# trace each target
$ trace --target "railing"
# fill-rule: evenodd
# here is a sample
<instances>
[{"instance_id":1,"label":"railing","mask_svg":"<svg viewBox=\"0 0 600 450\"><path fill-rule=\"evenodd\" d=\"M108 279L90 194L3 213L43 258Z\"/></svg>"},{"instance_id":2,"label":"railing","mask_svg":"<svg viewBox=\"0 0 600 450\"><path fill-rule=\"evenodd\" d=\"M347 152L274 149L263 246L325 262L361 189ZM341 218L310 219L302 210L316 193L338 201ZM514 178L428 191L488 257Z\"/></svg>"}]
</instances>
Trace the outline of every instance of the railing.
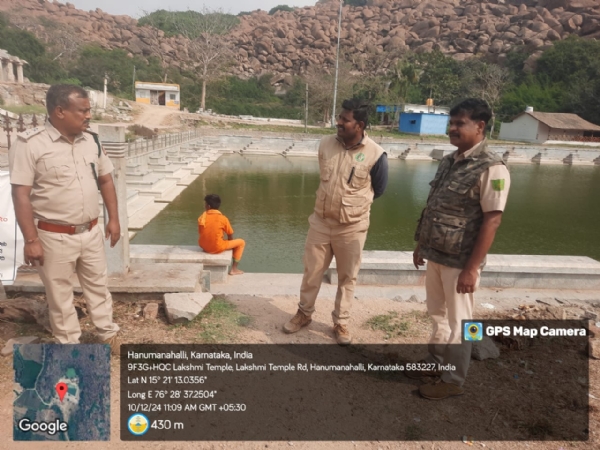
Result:
<instances>
[{"instance_id":1,"label":"railing","mask_svg":"<svg viewBox=\"0 0 600 450\"><path fill-rule=\"evenodd\" d=\"M27 126L24 119L22 114L19 114L18 118L16 119L10 117L8 111L1 119L2 122L1 127L4 132L5 132L7 140L7 146L9 150L11 146L11 133L15 132L17 133L24 132L27 128L31 127L33 128L37 127L39 123L36 115L34 113L29 126ZM45 116L43 123L45 123L47 116Z\"/></svg>"},{"instance_id":2,"label":"railing","mask_svg":"<svg viewBox=\"0 0 600 450\"><path fill-rule=\"evenodd\" d=\"M128 156L134 156L151 152L172 146L192 141L202 136L199 129L170 134L158 135L151 138L141 138L128 143Z\"/></svg>"},{"instance_id":3,"label":"railing","mask_svg":"<svg viewBox=\"0 0 600 450\"><path fill-rule=\"evenodd\" d=\"M200 129L195 129L188 131L161 135L157 135L151 138L140 138L134 141L128 143L127 151L129 156L133 156L158 150L191 141L201 137ZM42 122L34 113L29 124L27 124L22 114L17 117L13 114L6 113L4 116L0 116L0 129L5 133L7 140L7 146L10 150L13 134L22 132L29 128L34 128L48 120L46 115Z\"/></svg>"}]
</instances>

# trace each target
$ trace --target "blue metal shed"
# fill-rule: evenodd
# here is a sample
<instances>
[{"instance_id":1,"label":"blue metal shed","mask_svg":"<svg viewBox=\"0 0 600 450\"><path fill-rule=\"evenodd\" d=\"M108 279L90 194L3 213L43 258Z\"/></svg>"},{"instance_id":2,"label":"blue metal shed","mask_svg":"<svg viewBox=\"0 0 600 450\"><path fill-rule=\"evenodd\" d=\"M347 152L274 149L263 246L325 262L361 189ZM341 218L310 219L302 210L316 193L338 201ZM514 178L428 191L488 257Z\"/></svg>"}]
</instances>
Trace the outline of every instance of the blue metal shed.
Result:
<instances>
[{"instance_id":1,"label":"blue metal shed","mask_svg":"<svg viewBox=\"0 0 600 450\"><path fill-rule=\"evenodd\" d=\"M403 112L400 117L399 128L399 132L410 133L420 135L445 135L449 118L449 116L444 114L424 113L409 113Z\"/></svg>"}]
</instances>

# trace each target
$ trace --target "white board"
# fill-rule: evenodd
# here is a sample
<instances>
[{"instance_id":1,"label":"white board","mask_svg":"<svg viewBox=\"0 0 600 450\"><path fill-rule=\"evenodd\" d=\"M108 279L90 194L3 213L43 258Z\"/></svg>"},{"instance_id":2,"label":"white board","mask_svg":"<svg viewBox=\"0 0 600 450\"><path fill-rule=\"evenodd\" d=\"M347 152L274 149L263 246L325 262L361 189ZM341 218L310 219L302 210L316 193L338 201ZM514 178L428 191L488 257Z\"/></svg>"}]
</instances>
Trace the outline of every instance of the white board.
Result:
<instances>
[{"instance_id":1,"label":"white board","mask_svg":"<svg viewBox=\"0 0 600 450\"><path fill-rule=\"evenodd\" d=\"M5 171L0 171L0 279L3 285L12 285L17 275L17 270L23 261L23 248L24 244L23 237L16 221L12 199L9 172Z\"/></svg>"}]
</instances>

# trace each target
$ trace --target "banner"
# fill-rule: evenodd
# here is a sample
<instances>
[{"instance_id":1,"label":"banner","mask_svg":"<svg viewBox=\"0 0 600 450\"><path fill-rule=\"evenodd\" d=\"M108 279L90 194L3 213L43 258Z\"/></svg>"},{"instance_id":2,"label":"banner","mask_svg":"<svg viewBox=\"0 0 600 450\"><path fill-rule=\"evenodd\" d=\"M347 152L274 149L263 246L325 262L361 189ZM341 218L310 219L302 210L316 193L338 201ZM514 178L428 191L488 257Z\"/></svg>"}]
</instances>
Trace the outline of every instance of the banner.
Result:
<instances>
[{"instance_id":1,"label":"banner","mask_svg":"<svg viewBox=\"0 0 600 450\"><path fill-rule=\"evenodd\" d=\"M24 242L23 237L17 223L14 211L12 199L9 172L5 171L0 171L0 279L3 285L12 285L17 275L17 270L23 261L23 252Z\"/></svg>"}]
</instances>

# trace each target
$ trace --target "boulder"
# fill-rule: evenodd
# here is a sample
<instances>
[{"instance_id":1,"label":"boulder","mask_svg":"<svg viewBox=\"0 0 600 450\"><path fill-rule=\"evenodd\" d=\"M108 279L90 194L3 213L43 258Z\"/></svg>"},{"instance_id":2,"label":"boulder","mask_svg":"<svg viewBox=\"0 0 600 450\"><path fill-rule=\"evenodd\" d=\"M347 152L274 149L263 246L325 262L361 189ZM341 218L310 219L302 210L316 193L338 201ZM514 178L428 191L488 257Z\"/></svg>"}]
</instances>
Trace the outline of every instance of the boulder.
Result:
<instances>
[{"instance_id":1,"label":"boulder","mask_svg":"<svg viewBox=\"0 0 600 450\"><path fill-rule=\"evenodd\" d=\"M191 321L203 310L213 297L211 293L173 293L169 294L164 294L164 301L167 318L170 324L185 323Z\"/></svg>"},{"instance_id":2,"label":"boulder","mask_svg":"<svg viewBox=\"0 0 600 450\"><path fill-rule=\"evenodd\" d=\"M471 357L476 360L481 361L487 359L494 359L500 357L500 351L493 340L487 336L484 336L482 341L476 341L472 343L472 348Z\"/></svg>"},{"instance_id":3,"label":"boulder","mask_svg":"<svg viewBox=\"0 0 600 450\"><path fill-rule=\"evenodd\" d=\"M14 349L14 345L20 345L35 344L40 341L39 337L35 336L23 336L9 339L3 348L0 352L2 356L8 356L12 354Z\"/></svg>"}]
</instances>

